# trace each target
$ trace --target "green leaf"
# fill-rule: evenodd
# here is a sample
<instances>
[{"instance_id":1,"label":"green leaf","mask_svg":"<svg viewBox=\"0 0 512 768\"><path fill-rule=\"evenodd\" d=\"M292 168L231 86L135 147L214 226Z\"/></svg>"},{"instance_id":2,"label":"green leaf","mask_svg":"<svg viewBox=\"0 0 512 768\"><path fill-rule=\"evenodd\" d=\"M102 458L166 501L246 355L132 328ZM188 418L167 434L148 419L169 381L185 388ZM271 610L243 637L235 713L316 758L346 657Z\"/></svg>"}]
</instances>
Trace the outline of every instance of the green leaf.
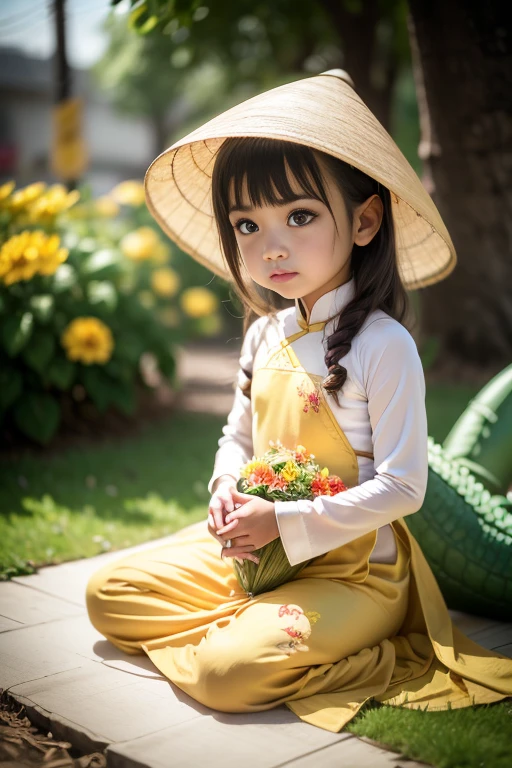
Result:
<instances>
[{"instance_id":1,"label":"green leaf","mask_svg":"<svg viewBox=\"0 0 512 768\"><path fill-rule=\"evenodd\" d=\"M145 347L144 341L137 335L129 332L124 332L116 336L116 344L115 348L116 356L122 360L129 362L133 364L137 364L141 355L144 351Z\"/></svg>"},{"instance_id":2,"label":"green leaf","mask_svg":"<svg viewBox=\"0 0 512 768\"><path fill-rule=\"evenodd\" d=\"M119 381L117 382L112 382L112 389L113 397L112 402L115 407L123 413L127 415L132 415L136 408L135 388L133 383L127 383Z\"/></svg>"},{"instance_id":3,"label":"green leaf","mask_svg":"<svg viewBox=\"0 0 512 768\"><path fill-rule=\"evenodd\" d=\"M64 358L55 358L51 363L48 369L46 377L47 381L64 391L68 390L72 385L76 372L76 365L71 361Z\"/></svg>"},{"instance_id":4,"label":"green leaf","mask_svg":"<svg viewBox=\"0 0 512 768\"><path fill-rule=\"evenodd\" d=\"M103 249L93 253L89 256L84 258L81 265L80 270L84 276L98 278L105 278L116 277L119 273L121 269L123 260L120 252L113 249Z\"/></svg>"},{"instance_id":5,"label":"green leaf","mask_svg":"<svg viewBox=\"0 0 512 768\"><path fill-rule=\"evenodd\" d=\"M32 334L34 321L33 315L29 311L19 315L13 315L6 318L2 328L2 339L5 349L10 357L16 356L27 344Z\"/></svg>"},{"instance_id":6,"label":"green leaf","mask_svg":"<svg viewBox=\"0 0 512 768\"><path fill-rule=\"evenodd\" d=\"M45 444L50 440L57 431L60 421L60 406L53 396L46 393L29 392L23 395L14 406L13 413L15 423L22 432L38 443Z\"/></svg>"},{"instance_id":7,"label":"green leaf","mask_svg":"<svg viewBox=\"0 0 512 768\"><path fill-rule=\"evenodd\" d=\"M128 382L132 382L134 375L134 365L125 361L119 360L114 357L107 362L104 367L106 371L112 379Z\"/></svg>"},{"instance_id":8,"label":"green leaf","mask_svg":"<svg viewBox=\"0 0 512 768\"><path fill-rule=\"evenodd\" d=\"M40 295L32 296L29 301L29 305L34 315L35 319L39 321L42 324L47 324L53 315L55 303L54 297L50 294L42 294Z\"/></svg>"},{"instance_id":9,"label":"green leaf","mask_svg":"<svg viewBox=\"0 0 512 768\"><path fill-rule=\"evenodd\" d=\"M23 351L22 357L29 367L41 374L49 364L55 352L56 341L53 334L42 329L36 329L30 341Z\"/></svg>"},{"instance_id":10,"label":"green leaf","mask_svg":"<svg viewBox=\"0 0 512 768\"><path fill-rule=\"evenodd\" d=\"M113 387L113 383L104 370L95 365L84 366L81 372L81 380L89 396L97 408L101 413L105 412L113 400L114 394Z\"/></svg>"},{"instance_id":11,"label":"green leaf","mask_svg":"<svg viewBox=\"0 0 512 768\"><path fill-rule=\"evenodd\" d=\"M3 365L0 371L0 406L4 411L8 408L17 400L21 393L23 388L23 378L21 372L13 366Z\"/></svg>"},{"instance_id":12,"label":"green leaf","mask_svg":"<svg viewBox=\"0 0 512 768\"><path fill-rule=\"evenodd\" d=\"M115 287L113 283L109 281L100 281L92 280L87 286L87 297L90 303L94 306L101 307L101 306L105 307L108 311L112 312L117 308L118 300L118 295Z\"/></svg>"},{"instance_id":13,"label":"green leaf","mask_svg":"<svg viewBox=\"0 0 512 768\"><path fill-rule=\"evenodd\" d=\"M131 11L128 18L128 27L141 34L146 34L155 28L159 22L159 17L150 13L145 3L143 5Z\"/></svg>"},{"instance_id":14,"label":"green leaf","mask_svg":"<svg viewBox=\"0 0 512 768\"><path fill-rule=\"evenodd\" d=\"M160 353L157 357L158 361L158 365L161 372L170 382L173 382L176 374L176 361L174 357L171 353Z\"/></svg>"},{"instance_id":15,"label":"green leaf","mask_svg":"<svg viewBox=\"0 0 512 768\"><path fill-rule=\"evenodd\" d=\"M0 314L3 314L5 311L7 307L6 308L6 303L3 297L0 294Z\"/></svg>"}]
</instances>

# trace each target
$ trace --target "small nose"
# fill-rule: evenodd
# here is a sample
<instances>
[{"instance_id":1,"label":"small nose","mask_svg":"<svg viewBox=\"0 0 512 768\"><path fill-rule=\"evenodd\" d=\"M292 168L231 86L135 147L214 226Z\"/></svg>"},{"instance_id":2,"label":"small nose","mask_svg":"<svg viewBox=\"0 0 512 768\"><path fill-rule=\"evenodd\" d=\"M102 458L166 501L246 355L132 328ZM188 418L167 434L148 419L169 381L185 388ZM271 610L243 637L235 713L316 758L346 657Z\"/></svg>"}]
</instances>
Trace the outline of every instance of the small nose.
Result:
<instances>
[{"instance_id":1,"label":"small nose","mask_svg":"<svg viewBox=\"0 0 512 768\"><path fill-rule=\"evenodd\" d=\"M282 245L277 245L268 244L265 248L263 252L263 258L268 261L276 261L280 259L284 259L288 258L289 253L287 248L281 244Z\"/></svg>"}]
</instances>

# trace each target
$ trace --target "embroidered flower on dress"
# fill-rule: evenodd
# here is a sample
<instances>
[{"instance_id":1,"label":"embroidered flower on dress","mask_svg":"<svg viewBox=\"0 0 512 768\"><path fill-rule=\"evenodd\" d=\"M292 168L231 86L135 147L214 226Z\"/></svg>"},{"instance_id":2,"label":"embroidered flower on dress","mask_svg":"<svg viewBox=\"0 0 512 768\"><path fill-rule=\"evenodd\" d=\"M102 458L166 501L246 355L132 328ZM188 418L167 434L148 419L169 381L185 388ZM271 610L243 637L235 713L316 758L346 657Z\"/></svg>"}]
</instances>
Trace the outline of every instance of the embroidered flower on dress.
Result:
<instances>
[{"instance_id":1,"label":"embroidered flower on dress","mask_svg":"<svg viewBox=\"0 0 512 768\"><path fill-rule=\"evenodd\" d=\"M309 392L306 391L308 380L304 379L301 385L297 386L297 391L299 395L304 401L303 412L308 413L311 407L315 413L319 413L320 399L320 390L319 385L314 385L314 389Z\"/></svg>"},{"instance_id":2,"label":"embroidered flower on dress","mask_svg":"<svg viewBox=\"0 0 512 768\"><path fill-rule=\"evenodd\" d=\"M307 639L311 634L311 625L315 623L320 618L320 614L315 612L309 612L305 613L300 606L292 604L284 604L279 607L278 612L279 617L285 625L282 629L289 637L290 639L277 644L277 648L282 651L288 656L296 652L309 650L309 648L303 641Z\"/></svg>"}]
</instances>

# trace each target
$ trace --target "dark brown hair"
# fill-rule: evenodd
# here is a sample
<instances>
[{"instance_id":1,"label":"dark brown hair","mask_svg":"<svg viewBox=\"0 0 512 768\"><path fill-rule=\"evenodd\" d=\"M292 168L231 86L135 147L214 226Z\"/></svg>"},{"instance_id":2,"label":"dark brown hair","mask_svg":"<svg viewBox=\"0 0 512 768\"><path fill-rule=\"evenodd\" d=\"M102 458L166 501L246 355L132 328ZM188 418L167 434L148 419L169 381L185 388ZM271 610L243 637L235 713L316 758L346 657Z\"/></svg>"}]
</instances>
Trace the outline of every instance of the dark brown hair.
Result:
<instances>
[{"instance_id":1,"label":"dark brown hair","mask_svg":"<svg viewBox=\"0 0 512 768\"><path fill-rule=\"evenodd\" d=\"M351 256L351 269L355 287L354 296L337 317L333 331L328 338L325 362L329 372L322 385L339 405L338 394L346 381L347 371L339 362L350 350L352 341L371 312L380 309L403 324L409 310L408 297L398 271L390 192L370 176L333 156L294 142L263 138L227 138L219 149L212 174L212 194L213 210L219 232L221 247L229 269L234 279L236 292L244 306L244 334L257 315L272 315L289 304L273 291L243 281L242 261L233 228L229 220L229 204L241 205L245 179L251 206L258 206L293 202L297 196L289 181L287 165L303 194L322 201L335 218L324 187L322 170L317 158L321 158L332 178L338 186L346 206L348 217L352 224L354 208L376 193L381 197L384 211L380 229L366 246L354 245ZM244 392L250 397L250 382ZM230 190L234 198L230 202Z\"/></svg>"}]
</instances>

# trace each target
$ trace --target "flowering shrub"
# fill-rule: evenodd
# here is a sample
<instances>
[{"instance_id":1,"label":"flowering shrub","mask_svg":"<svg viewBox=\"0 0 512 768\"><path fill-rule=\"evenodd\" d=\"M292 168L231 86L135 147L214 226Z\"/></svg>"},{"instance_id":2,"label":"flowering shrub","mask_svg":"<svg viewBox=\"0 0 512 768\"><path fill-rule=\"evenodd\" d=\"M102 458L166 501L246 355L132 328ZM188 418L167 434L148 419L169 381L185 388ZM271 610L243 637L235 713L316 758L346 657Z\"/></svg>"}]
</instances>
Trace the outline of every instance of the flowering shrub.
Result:
<instances>
[{"instance_id":1,"label":"flowering shrub","mask_svg":"<svg viewBox=\"0 0 512 768\"><path fill-rule=\"evenodd\" d=\"M175 382L175 343L197 334L214 335L221 329L218 297L206 287L188 285L170 264L175 255L153 226L144 203L144 191L141 183L130 181L119 184L110 194L93 200L86 188L69 192L63 185L38 183L16 190L13 181L0 187L0 422L3 430L13 429L44 445L57 432L62 416L62 401L65 393L77 400L90 399L101 413L113 406L129 416L135 412L137 386L146 386L143 361L152 359L160 377Z\"/></svg>"}]
</instances>

